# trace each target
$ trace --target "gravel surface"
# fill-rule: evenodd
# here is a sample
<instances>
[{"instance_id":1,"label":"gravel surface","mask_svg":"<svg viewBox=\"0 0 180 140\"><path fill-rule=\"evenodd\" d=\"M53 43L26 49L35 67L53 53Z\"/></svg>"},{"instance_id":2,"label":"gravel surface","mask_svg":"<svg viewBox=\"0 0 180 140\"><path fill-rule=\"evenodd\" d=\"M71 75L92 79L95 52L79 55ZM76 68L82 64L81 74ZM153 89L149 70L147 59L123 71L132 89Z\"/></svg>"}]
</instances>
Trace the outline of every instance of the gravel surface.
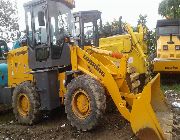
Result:
<instances>
[{"instance_id":1,"label":"gravel surface","mask_svg":"<svg viewBox=\"0 0 180 140\"><path fill-rule=\"evenodd\" d=\"M55 139L60 140L135 140L137 139L135 135L134 135L132 131L129 123L122 117L121 116L117 110L112 106L112 108L109 108L104 117L104 118L96 129L89 132L81 132L76 130L75 128L71 127L67 119L66 120L66 115L64 112L64 108L62 107L50 113L50 115L45 115L42 121L38 124L31 126L24 126L17 124L11 110L0 114L0 139L9 140L13 139L18 140L32 140L30 139L39 140L44 140L46 139L51 140ZM174 118L173 133L172 131L173 136L173 140L179 140L180 136L180 108L174 105L174 103L180 103L180 95L177 91L171 90L166 90L165 94L170 103L172 110L174 114Z\"/></svg>"}]
</instances>

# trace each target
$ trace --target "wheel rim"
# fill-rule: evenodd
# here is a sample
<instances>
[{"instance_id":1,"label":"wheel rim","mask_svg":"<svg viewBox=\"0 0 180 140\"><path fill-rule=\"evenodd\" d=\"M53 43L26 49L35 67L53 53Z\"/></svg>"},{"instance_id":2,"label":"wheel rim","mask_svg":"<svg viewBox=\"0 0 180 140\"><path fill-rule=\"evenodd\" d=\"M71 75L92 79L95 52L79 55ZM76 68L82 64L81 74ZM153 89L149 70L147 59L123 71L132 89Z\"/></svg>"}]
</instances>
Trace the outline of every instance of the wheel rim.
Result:
<instances>
[{"instance_id":1,"label":"wheel rim","mask_svg":"<svg viewBox=\"0 0 180 140\"><path fill-rule=\"evenodd\" d=\"M21 116L27 116L29 112L30 107L30 103L29 99L26 94L25 94L21 93L23 94L19 94L18 99L18 111Z\"/></svg>"},{"instance_id":2,"label":"wheel rim","mask_svg":"<svg viewBox=\"0 0 180 140\"><path fill-rule=\"evenodd\" d=\"M73 94L72 105L72 109L74 113L78 118L83 119L85 119L88 115L89 117L90 111L90 100L88 95L85 91L80 89L81 90L76 91L74 95Z\"/></svg>"}]
</instances>

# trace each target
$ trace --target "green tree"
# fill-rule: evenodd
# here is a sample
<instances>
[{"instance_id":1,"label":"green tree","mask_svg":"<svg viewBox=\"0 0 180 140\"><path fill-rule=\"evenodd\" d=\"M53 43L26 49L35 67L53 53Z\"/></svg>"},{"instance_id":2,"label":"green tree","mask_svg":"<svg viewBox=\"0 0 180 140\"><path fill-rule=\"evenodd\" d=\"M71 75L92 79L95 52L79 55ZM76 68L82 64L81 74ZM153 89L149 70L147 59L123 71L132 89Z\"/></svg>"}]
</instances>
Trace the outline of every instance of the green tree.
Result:
<instances>
[{"instance_id":1,"label":"green tree","mask_svg":"<svg viewBox=\"0 0 180 140\"><path fill-rule=\"evenodd\" d=\"M18 19L17 5L16 1L8 0L0 0L0 38L6 41L7 42L9 42L15 40L17 35L17 31L19 30Z\"/></svg>"},{"instance_id":2,"label":"green tree","mask_svg":"<svg viewBox=\"0 0 180 140\"><path fill-rule=\"evenodd\" d=\"M101 33L101 37L106 37L111 36L111 24L108 22L107 22L103 25L102 26Z\"/></svg>"},{"instance_id":3,"label":"green tree","mask_svg":"<svg viewBox=\"0 0 180 140\"><path fill-rule=\"evenodd\" d=\"M161 16L166 17L168 19L173 19L173 18L175 19L180 18L180 0L163 0L159 5L158 12Z\"/></svg>"},{"instance_id":4,"label":"green tree","mask_svg":"<svg viewBox=\"0 0 180 140\"><path fill-rule=\"evenodd\" d=\"M148 54L151 54L156 52L156 36L155 31L151 30L147 27L147 15L144 15L140 14L138 20L137 19L138 23L138 24L142 24L143 28L144 28L145 34L144 40L146 41L148 48ZM111 22L107 22L102 26L101 33L101 37L107 37L119 34L120 30L120 23L119 21L121 20L115 20L114 18L114 21L110 23ZM138 28L137 27L133 27L133 30L136 31L137 31Z\"/></svg>"},{"instance_id":5,"label":"green tree","mask_svg":"<svg viewBox=\"0 0 180 140\"><path fill-rule=\"evenodd\" d=\"M139 15L138 24L143 24L141 25L145 28L147 28L146 23L147 25L147 15L143 15L141 14Z\"/></svg>"},{"instance_id":6,"label":"green tree","mask_svg":"<svg viewBox=\"0 0 180 140\"><path fill-rule=\"evenodd\" d=\"M144 40L146 41L148 48L148 54L150 55L156 52L156 45L157 47L156 42L156 35L155 31L151 30L147 27L147 15L140 15L142 14L139 15L138 24L141 24L143 26L144 30L145 31L146 31Z\"/></svg>"},{"instance_id":7,"label":"green tree","mask_svg":"<svg viewBox=\"0 0 180 140\"><path fill-rule=\"evenodd\" d=\"M119 34L120 32L120 21L115 19L114 18L113 22L107 22L103 25L102 26L101 33L101 37L107 37Z\"/></svg>"}]
</instances>

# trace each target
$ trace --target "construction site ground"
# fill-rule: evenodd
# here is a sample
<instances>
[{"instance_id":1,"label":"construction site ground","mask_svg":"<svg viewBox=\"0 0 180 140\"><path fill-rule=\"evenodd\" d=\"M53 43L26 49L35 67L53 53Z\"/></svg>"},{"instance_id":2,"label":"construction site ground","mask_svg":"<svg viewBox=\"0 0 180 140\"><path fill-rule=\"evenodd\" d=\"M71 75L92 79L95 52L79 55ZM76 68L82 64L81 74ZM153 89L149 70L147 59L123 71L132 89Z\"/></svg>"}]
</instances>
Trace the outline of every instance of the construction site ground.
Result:
<instances>
[{"instance_id":1,"label":"construction site ground","mask_svg":"<svg viewBox=\"0 0 180 140\"><path fill-rule=\"evenodd\" d=\"M103 120L102 120L97 128L89 132L81 132L72 127L66 117L66 115L64 112L64 108L62 107L55 110L49 114L44 115L43 120L39 123L35 125L31 126L24 126L20 125L16 122L12 112L12 110L7 111L0 114L0 139L11 140L11 139L20 140L32 140L30 139L39 140L44 140L46 139L51 140L55 139L60 140L137 140L136 136L132 132L130 125L118 112L113 105L110 105L104 116ZM172 135L173 135L173 140L179 140L180 136L180 109L177 105L177 103L180 103L180 84L177 88L178 84L166 84L166 83L162 86L165 91L165 94L169 101L174 115L174 123Z\"/></svg>"}]
</instances>

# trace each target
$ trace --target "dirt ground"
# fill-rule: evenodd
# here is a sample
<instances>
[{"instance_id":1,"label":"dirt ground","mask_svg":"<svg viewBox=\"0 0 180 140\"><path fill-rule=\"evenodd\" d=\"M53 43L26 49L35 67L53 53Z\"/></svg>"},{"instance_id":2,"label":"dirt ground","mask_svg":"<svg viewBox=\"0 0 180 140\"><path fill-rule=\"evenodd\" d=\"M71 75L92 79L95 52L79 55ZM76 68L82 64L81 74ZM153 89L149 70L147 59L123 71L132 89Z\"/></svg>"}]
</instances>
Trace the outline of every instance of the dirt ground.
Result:
<instances>
[{"instance_id":1,"label":"dirt ground","mask_svg":"<svg viewBox=\"0 0 180 140\"><path fill-rule=\"evenodd\" d=\"M124 119L123 119L117 111L113 111L106 113L104 118L100 123L100 124L96 129L89 132L82 132L78 131L74 128L72 128L66 118L66 115L63 108L59 108L50 115L49 117L45 116L43 120L40 123L33 126L22 126L18 124L17 123L14 118L12 113L10 112L9 112L5 114L1 114L0 119L0 139L10 140L11 139L23 140L28 140L32 139L39 140L51 139L51 140L55 139L60 140L82 140L80 139L89 140L93 139L102 140L107 140L111 139L116 140L122 139L120 140L130 140L130 139L134 140L136 139L134 135L131 130L129 123Z\"/></svg>"},{"instance_id":2,"label":"dirt ground","mask_svg":"<svg viewBox=\"0 0 180 140\"><path fill-rule=\"evenodd\" d=\"M180 90L179 92L172 90L169 90L165 91L165 94L168 100L171 105L171 109L173 113L173 121L174 119L173 124L173 133L172 131L173 140L180 140L180 105L179 107L180 101ZM178 106L177 104L178 102Z\"/></svg>"},{"instance_id":3,"label":"dirt ground","mask_svg":"<svg viewBox=\"0 0 180 140\"><path fill-rule=\"evenodd\" d=\"M13 139L18 140L28 140L32 139L37 140L44 140L46 139L51 140L55 139L60 140L135 140L137 139L135 135L134 135L128 122L123 118L120 115L117 111L113 109L107 112L106 113L103 120L101 121L99 125L96 129L89 132L82 132L78 131L74 128L71 127L67 119L66 118L66 114L64 113L64 109L63 107L54 111L48 116L49 115L44 116L44 118L40 123L33 126L24 126L17 124L11 110L5 113L0 114L0 139L9 140ZM178 108L174 106L172 106L172 110L174 114L173 138L173 140L180 140L180 108ZM174 101L180 102L180 91L178 94L177 91L171 90L166 90L165 94L170 102L171 105Z\"/></svg>"}]
</instances>

